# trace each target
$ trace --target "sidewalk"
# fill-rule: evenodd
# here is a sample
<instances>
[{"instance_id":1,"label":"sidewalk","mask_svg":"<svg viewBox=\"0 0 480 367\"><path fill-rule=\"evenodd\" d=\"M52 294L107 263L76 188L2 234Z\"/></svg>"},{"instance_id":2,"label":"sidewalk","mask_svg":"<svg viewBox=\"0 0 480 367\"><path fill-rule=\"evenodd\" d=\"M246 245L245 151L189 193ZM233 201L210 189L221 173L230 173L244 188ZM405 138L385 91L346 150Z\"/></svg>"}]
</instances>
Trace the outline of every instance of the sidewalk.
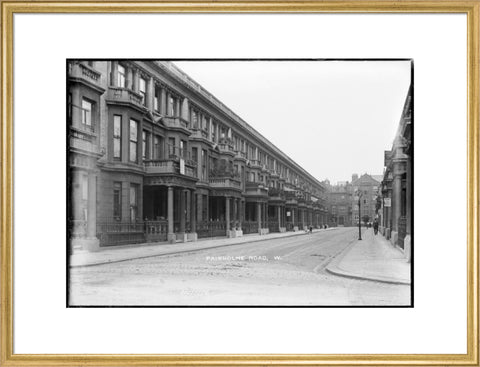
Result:
<instances>
[{"instance_id":1,"label":"sidewalk","mask_svg":"<svg viewBox=\"0 0 480 367\"><path fill-rule=\"evenodd\" d=\"M394 248L380 233L375 236L372 229L368 229L363 233L361 241L356 241L326 267L326 270L334 274L354 278L378 281L382 282L398 284L411 284L410 274L410 264L405 259L402 252L398 249Z\"/></svg>"},{"instance_id":2,"label":"sidewalk","mask_svg":"<svg viewBox=\"0 0 480 367\"><path fill-rule=\"evenodd\" d=\"M70 267L81 267L98 265L151 257L181 253L192 252L205 249L236 245L244 243L258 242L272 239L303 235L307 234L303 231L295 232L273 233L267 235L249 234L236 238L210 238L200 239L195 242L178 242L174 244L169 244L165 242L157 243L150 243L110 247L106 247L97 252L80 251L75 253L70 256ZM327 231L336 229L333 227L325 229L314 229L313 232Z\"/></svg>"}]
</instances>

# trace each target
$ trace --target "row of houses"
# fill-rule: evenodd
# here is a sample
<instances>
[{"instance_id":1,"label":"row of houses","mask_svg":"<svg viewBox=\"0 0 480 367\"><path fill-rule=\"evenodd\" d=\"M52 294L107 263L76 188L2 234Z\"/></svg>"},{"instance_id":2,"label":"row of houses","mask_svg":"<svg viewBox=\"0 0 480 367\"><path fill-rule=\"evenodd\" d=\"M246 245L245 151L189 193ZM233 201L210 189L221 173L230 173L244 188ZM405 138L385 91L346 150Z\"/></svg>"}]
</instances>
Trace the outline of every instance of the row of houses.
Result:
<instances>
[{"instance_id":1,"label":"row of houses","mask_svg":"<svg viewBox=\"0 0 480 367\"><path fill-rule=\"evenodd\" d=\"M391 243L403 251L407 260L411 259L413 240L413 210L412 206L413 202L413 145L412 141L413 129L413 117L412 113L413 105L413 86L410 86L403 108L400 120L394 140L392 148L384 153L384 159L385 169L381 185L381 210L379 210L381 227L380 230Z\"/></svg>"},{"instance_id":2,"label":"row of houses","mask_svg":"<svg viewBox=\"0 0 480 367\"><path fill-rule=\"evenodd\" d=\"M96 250L101 246L137 243L149 241L194 241L199 237L240 236L246 233L268 233L302 229L308 226L321 227L328 223L327 187L290 158L180 69L170 62L147 60L68 60L67 99L69 205L68 210L70 249Z\"/></svg>"}]
</instances>

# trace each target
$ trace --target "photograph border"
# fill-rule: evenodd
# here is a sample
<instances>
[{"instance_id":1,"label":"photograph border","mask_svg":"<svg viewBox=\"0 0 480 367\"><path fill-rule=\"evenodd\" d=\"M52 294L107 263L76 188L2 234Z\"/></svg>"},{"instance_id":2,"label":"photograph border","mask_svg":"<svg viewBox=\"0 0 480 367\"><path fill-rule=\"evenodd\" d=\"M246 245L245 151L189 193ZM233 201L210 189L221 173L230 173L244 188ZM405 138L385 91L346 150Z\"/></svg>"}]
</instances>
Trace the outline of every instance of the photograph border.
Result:
<instances>
[{"instance_id":1,"label":"photograph border","mask_svg":"<svg viewBox=\"0 0 480 367\"><path fill-rule=\"evenodd\" d=\"M291 366L298 365L479 365L479 311L478 306L479 284L479 241L478 237L479 221L479 178L479 62L480 58L479 33L480 4L476 1L333 1L327 2L311 1L213 2L199 1L181 2L177 1L161 2L33 2L10 1L1 3L2 31L2 86L1 91L2 125L0 142L2 155L1 174L1 347L0 365L5 366L67 366L78 365L87 366L136 365L140 366L165 365L259 365L270 364ZM265 354L237 354L233 355L219 354L211 355L175 354L150 355L106 354L13 354L13 146L13 15L20 13L300 13L464 13L467 17L467 159L467 330L467 354Z\"/></svg>"}]
</instances>

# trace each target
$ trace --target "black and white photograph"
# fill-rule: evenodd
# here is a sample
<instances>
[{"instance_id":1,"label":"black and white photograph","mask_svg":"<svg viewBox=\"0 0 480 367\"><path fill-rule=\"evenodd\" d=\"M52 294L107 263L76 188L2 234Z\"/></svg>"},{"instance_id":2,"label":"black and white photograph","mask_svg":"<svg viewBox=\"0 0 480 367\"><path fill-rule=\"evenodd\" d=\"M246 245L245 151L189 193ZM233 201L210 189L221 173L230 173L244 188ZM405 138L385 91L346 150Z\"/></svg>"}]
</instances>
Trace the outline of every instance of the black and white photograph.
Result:
<instances>
[{"instance_id":1,"label":"black and white photograph","mask_svg":"<svg viewBox=\"0 0 480 367\"><path fill-rule=\"evenodd\" d=\"M66 63L67 175L67 307L413 307L413 269L414 247L413 212L413 142L414 60L405 59L68 59Z\"/></svg>"}]
</instances>

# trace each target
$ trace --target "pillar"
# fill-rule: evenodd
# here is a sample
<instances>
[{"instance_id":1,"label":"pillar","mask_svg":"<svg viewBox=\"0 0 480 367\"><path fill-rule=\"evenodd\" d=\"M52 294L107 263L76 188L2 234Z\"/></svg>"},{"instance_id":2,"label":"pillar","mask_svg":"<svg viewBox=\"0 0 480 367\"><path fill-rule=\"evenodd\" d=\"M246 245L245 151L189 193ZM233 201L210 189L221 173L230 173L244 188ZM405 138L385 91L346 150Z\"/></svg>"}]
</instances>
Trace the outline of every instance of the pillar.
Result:
<instances>
[{"instance_id":1,"label":"pillar","mask_svg":"<svg viewBox=\"0 0 480 367\"><path fill-rule=\"evenodd\" d=\"M242 224L244 220L245 216L245 201L241 200L239 201L240 205L239 222L239 229L242 229Z\"/></svg>"},{"instance_id":2,"label":"pillar","mask_svg":"<svg viewBox=\"0 0 480 367\"><path fill-rule=\"evenodd\" d=\"M189 121L189 102L187 98L184 98L182 102L181 113L181 118L182 118L187 121Z\"/></svg>"},{"instance_id":3,"label":"pillar","mask_svg":"<svg viewBox=\"0 0 480 367\"><path fill-rule=\"evenodd\" d=\"M208 132L208 140L211 141L212 141L212 118L210 118L212 117L208 118L207 122Z\"/></svg>"},{"instance_id":4,"label":"pillar","mask_svg":"<svg viewBox=\"0 0 480 367\"><path fill-rule=\"evenodd\" d=\"M92 173L88 173L88 197L87 232L87 237L92 239L96 238L96 175Z\"/></svg>"},{"instance_id":5,"label":"pillar","mask_svg":"<svg viewBox=\"0 0 480 367\"><path fill-rule=\"evenodd\" d=\"M234 198L233 201L233 214L234 228L235 230L237 226L238 216L238 199Z\"/></svg>"},{"instance_id":6,"label":"pillar","mask_svg":"<svg viewBox=\"0 0 480 367\"><path fill-rule=\"evenodd\" d=\"M203 207L203 198L201 194L199 193L194 195L196 196L196 208L197 214L196 219L200 222L204 220L203 217L203 211L202 213Z\"/></svg>"},{"instance_id":7,"label":"pillar","mask_svg":"<svg viewBox=\"0 0 480 367\"><path fill-rule=\"evenodd\" d=\"M225 197L225 210L226 226L226 230L227 236L229 236L230 226L230 199L229 197Z\"/></svg>"},{"instance_id":8,"label":"pillar","mask_svg":"<svg viewBox=\"0 0 480 367\"><path fill-rule=\"evenodd\" d=\"M147 81L146 100L146 107L150 110L154 109L153 108L154 88L153 77L150 77Z\"/></svg>"},{"instance_id":9,"label":"pillar","mask_svg":"<svg viewBox=\"0 0 480 367\"><path fill-rule=\"evenodd\" d=\"M401 176L400 174L396 174L395 176L394 174L393 189L393 204L392 202L393 210L393 230L397 232L398 234L398 222L400 218L401 214Z\"/></svg>"},{"instance_id":10,"label":"pillar","mask_svg":"<svg viewBox=\"0 0 480 367\"><path fill-rule=\"evenodd\" d=\"M180 193L180 233L185 233L186 223L185 217L186 211L186 194L187 190L181 190Z\"/></svg>"},{"instance_id":11,"label":"pillar","mask_svg":"<svg viewBox=\"0 0 480 367\"><path fill-rule=\"evenodd\" d=\"M258 227L259 233L262 226L262 205L259 201L257 204L257 217Z\"/></svg>"},{"instance_id":12,"label":"pillar","mask_svg":"<svg viewBox=\"0 0 480 367\"><path fill-rule=\"evenodd\" d=\"M168 232L167 238L170 243L175 242L174 225L174 209L173 211L174 203L174 192L173 187L170 186L168 187L167 208Z\"/></svg>"},{"instance_id":13,"label":"pillar","mask_svg":"<svg viewBox=\"0 0 480 367\"><path fill-rule=\"evenodd\" d=\"M166 115L166 92L164 88L160 88L160 102L159 100L160 106L160 114L165 115Z\"/></svg>"},{"instance_id":14,"label":"pillar","mask_svg":"<svg viewBox=\"0 0 480 367\"><path fill-rule=\"evenodd\" d=\"M197 210L196 205L197 207L197 202L196 198L197 196L194 189L190 193L191 200L190 211L190 217L191 229L191 233L196 233L196 214Z\"/></svg>"},{"instance_id":15,"label":"pillar","mask_svg":"<svg viewBox=\"0 0 480 367\"><path fill-rule=\"evenodd\" d=\"M278 225L279 229L282 227L281 214L281 207L279 204L277 208Z\"/></svg>"}]
</instances>

